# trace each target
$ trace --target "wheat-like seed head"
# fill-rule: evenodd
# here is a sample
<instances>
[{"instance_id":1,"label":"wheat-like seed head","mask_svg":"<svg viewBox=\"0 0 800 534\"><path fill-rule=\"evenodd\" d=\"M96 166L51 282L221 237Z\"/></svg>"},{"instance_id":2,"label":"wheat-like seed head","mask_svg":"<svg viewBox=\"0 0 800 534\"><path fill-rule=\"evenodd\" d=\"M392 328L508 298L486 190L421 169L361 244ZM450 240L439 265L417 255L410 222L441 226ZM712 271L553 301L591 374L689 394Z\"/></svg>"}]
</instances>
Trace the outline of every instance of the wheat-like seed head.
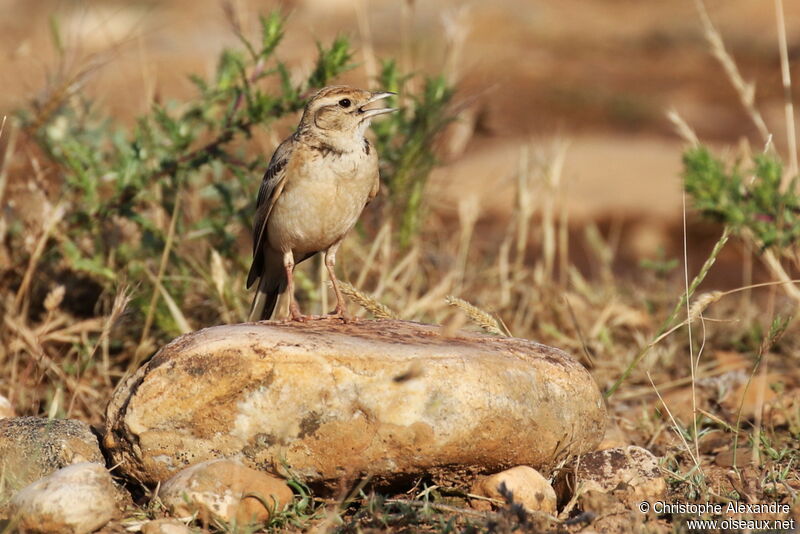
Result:
<instances>
[{"instance_id":1,"label":"wheat-like seed head","mask_svg":"<svg viewBox=\"0 0 800 534\"><path fill-rule=\"evenodd\" d=\"M506 336L509 335L502 330L500 323L490 313L485 311L462 299L452 296L447 296L445 300L448 305L453 306L461 310L475 323L488 333L500 336Z\"/></svg>"},{"instance_id":2,"label":"wheat-like seed head","mask_svg":"<svg viewBox=\"0 0 800 534\"><path fill-rule=\"evenodd\" d=\"M65 285L58 285L48 293L44 301L44 305L45 309L49 312L53 311L59 307L63 301L65 294Z\"/></svg>"},{"instance_id":3,"label":"wheat-like seed head","mask_svg":"<svg viewBox=\"0 0 800 534\"><path fill-rule=\"evenodd\" d=\"M398 318L398 314L387 306L368 295L360 291L350 284L346 282L339 282L339 286L343 293L363 308L370 312L378 319L394 319Z\"/></svg>"},{"instance_id":4,"label":"wheat-like seed head","mask_svg":"<svg viewBox=\"0 0 800 534\"><path fill-rule=\"evenodd\" d=\"M691 306L689 310L689 321L693 321L701 315L709 305L718 301L726 294L721 291L711 291L700 295Z\"/></svg>"}]
</instances>

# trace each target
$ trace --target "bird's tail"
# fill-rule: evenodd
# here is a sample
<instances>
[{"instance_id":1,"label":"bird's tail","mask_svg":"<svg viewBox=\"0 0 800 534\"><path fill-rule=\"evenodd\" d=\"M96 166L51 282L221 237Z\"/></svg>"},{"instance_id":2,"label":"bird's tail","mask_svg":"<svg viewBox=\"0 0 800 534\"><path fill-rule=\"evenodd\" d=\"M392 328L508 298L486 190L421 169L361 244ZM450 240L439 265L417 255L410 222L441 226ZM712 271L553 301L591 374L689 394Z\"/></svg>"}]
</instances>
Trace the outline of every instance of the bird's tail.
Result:
<instances>
[{"instance_id":1,"label":"bird's tail","mask_svg":"<svg viewBox=\"0 0 800 534\"><path fill-rule=\"evenodd\" d=\"M249 321L258 321L271 319L277 304L279 297L286 291L287 283L283 266L280 256L272 258L270 254L266 256L256 293L253 300L248 317Z\"/></svg>"}]
</instances>

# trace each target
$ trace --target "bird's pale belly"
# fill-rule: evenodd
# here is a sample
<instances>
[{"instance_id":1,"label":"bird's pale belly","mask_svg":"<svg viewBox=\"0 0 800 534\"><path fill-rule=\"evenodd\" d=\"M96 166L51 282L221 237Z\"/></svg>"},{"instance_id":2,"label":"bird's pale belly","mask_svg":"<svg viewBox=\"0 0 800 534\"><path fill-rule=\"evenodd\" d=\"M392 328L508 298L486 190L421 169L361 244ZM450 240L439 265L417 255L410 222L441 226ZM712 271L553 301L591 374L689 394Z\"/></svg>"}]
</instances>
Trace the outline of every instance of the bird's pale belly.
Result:
<instances>
[{"instance_id":1,"label":"bird's pale belly","mask_svg":"<svg viewBox=\"0 0 800 534\"><path fill-rule=\"evenodd\" d=\"M336 175L329 172L314 177L287 183L286 188L276 202L268 224L268 234L271 248L283 252L291 250L296 256L325 250L344 236L356 223L366 203L375 177L347 175ZM282 221L275 225L273 221Z\"/></svg>"}]
</instances>

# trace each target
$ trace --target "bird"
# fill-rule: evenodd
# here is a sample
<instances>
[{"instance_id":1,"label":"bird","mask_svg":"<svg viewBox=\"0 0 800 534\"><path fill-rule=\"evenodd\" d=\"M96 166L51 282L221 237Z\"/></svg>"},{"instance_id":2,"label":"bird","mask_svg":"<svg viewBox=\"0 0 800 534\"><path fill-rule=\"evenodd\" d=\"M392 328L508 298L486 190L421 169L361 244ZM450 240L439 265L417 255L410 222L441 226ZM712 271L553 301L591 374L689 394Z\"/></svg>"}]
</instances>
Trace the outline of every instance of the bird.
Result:
<instances>
[{"instance_id":1,"label":"bird","mask_svg":"<svg viewBox=\"0 0 800 534\"><path fill-rule=\"evenodd\" d=\"M258 281L249 316L250 321L271 320L280 294L288 293L290 319L296 321L307 321L313 317L301 314L294 295L294 269L297 264L322 252L336 298L336 308L330 316L348 321L344 300L335 273L336 254L344 238L356 223L365 207L379 193L380 183L377 151L365 135L372 118L392 112L397 108L369 106L396 93L385 91L374 92L342 85L324 87L314 94L306 104L296 131L278 146L271 158L259 189L253 226L253 258L246 285L249 290Z\"/></svg>"}]
</instances>

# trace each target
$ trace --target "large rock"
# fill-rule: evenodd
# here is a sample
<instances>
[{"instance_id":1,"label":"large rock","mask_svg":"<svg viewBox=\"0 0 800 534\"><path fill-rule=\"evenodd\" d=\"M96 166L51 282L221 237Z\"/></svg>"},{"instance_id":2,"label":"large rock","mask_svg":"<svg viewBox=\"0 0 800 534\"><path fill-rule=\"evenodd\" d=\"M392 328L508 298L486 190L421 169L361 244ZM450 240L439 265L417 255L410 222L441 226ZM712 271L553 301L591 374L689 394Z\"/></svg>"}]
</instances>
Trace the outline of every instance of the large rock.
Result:
<instances>
[{"instance_id":1,"label":"large rock","mask_svg":"<svg viewBox=\"0 0 800 534\"><path fill-rule=\"evenodd\" d=\"M462 333L447 338L439 327L400 321L362 321L352 324L324 320L305 323L259 323L215 327L179 337L165 347L116 390L109 405L104 444L122 470L139 480L152 483L166 480L184 467L214 458L234 457L255 468L279 473L284 463L309 482L332 481L344 475L370 474L383 480L449 467L477 473L494 472L520 464L546 469L564 457L594 450L606 426L606 410L597 386L587 371L564 352L529 341Z\"/></svg>"},{"instance_id":2,"label":"large rock","mask_svg":"<svg viewBox=\"0 0 800 534\"><path fill-rule=\"evenodd\" d=\"M3 481L0 485L0 514L7 500L19 489L68 465L84 462L105 463L99 448L98 441L87 424L80 421L66 419L62 420L31 417L0 418L0 471Z\"/></svg>"},{"instance_id":3,"label":"large rock","mask_svg":"<svg viewBox=\"0 0 800 534\"><path fill-rule=\"evenodd\" d=\"M18 492L10 502L9 511L12 524L22 532L49 534L85 534L95 531L110 521L117 513L114 484L110 475L103 465L87 462L67 466L27 486Z\"/></svg>"}]
</instances>

